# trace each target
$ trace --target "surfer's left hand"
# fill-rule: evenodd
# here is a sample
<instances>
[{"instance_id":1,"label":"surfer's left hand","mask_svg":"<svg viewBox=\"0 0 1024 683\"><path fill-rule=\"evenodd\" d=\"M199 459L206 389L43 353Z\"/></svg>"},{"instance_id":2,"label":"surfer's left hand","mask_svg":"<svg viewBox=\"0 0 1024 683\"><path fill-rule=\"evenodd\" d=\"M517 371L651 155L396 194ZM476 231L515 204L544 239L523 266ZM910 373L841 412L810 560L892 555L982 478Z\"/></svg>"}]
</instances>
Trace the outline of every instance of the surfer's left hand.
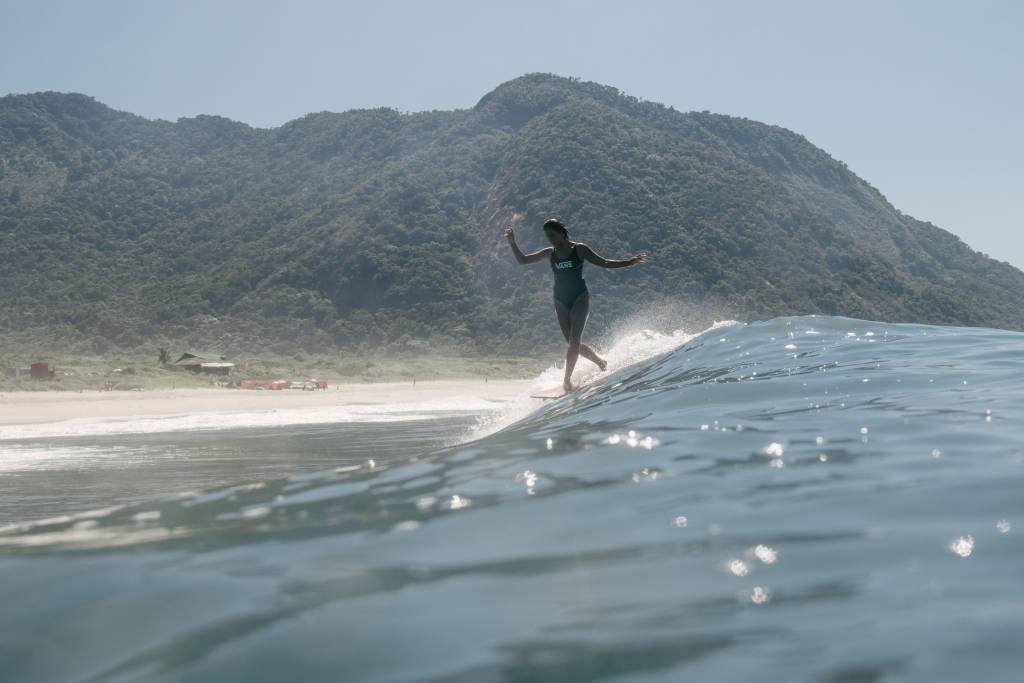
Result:
<instances>
[{"instance_id":1,"label":"surfer's left hand","mask_svg":"<svg viewBox=\"0 0 1024 683\"><path fill-rule=\"evenodd\" d=\"M631 258L631 262L634 264L639 263L645 263L650 253L646 251L642 251L636 255Z\"/></svg>"}]
</instances>

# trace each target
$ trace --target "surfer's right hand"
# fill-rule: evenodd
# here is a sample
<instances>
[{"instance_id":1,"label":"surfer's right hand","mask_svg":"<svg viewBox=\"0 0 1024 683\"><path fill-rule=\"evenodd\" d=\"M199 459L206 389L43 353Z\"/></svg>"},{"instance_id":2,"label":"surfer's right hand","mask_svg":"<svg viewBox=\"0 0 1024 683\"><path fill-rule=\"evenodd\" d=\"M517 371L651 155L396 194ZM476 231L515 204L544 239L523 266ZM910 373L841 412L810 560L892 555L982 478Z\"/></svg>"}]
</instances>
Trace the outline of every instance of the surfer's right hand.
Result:
<instances>
[{"instance_id":1,"label":"surfer's right hand","mask_svg":"<svg viewBox=\"0 0 1024 683\"><path fill-rule=\"evenodd\" d=\"M506 227L504 231L504 234L506 238L510 240L515 240L513 228L511 227Z\"/></svg>"}]
</instances>

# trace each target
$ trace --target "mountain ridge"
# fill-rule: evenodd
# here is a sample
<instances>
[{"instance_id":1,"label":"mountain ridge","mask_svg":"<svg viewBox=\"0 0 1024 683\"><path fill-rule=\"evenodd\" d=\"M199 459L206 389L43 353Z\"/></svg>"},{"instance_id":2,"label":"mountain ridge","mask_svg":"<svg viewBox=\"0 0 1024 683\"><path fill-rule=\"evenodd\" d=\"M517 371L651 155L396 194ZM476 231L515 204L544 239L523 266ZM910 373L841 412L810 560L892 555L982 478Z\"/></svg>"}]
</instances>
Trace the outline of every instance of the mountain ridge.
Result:
<instances>
[{"instance_id":1,"label":"mountain ridge","mask_svg":"<svg viewBox=\"0 0 1024 683\"><path fill-rule=\"evenodd\" d=\"M613 87L545 74L530 74L499 85L469 109L407 113L385 108L313 113L265 130L209 114L169 122L118 112L85 95L49 93L0 97L0 248L7 252L0 285L9 296L0 310L0 336L9 340L87 340L101 348L176 339L229 349L409 346L423 340L465 348L529 348L558 341L546 275L516 267L500 235L505 224L517 226L524 249L542 246L538 224L551 214L562 215L576 235L607 256L621 257L644 248L654 251L649 265L615 273L587 270L596 294L592 330L610 330L625 311L668 306L704 319L713 314L748 319L809 312L891 320L1024 328L1014 295L1024 290L1022 271L974 252L954 235L901 213L879 191L797 133L746 119L702 112L685 113L623 94Z\"/></svg>"}]
</instances>

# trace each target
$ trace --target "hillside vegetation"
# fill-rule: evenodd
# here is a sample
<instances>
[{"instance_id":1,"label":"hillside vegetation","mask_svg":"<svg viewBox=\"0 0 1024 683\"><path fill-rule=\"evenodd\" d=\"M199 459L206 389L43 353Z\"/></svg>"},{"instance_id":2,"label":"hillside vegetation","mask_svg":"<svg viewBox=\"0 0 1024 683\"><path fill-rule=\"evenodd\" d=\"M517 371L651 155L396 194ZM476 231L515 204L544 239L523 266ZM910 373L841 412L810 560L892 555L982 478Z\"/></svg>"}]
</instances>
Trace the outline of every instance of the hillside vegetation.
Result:
<instances>
[{"instance_id":1,"label":"hillside vegetation","mask_svg":"<svg viewBox=\"0 0 1024 683\"><path fill-rule=\"evenodd\" d=\"M877 190L795 132L749 120L706 113L684 113L622 94L612 87L535 73L500 85L471 109L405 114L389 109L313 113L274 129L257 129L215 116L156 122L111 109L82 94L41 93L0 98L0 336L7 345L101 351L171 340L225 350L420 349L520 352L560 339L551 308L548 268L516 266L500 231L513 224L525 251L544 246L539 224L553 214L567 222L573 235L612 259L651 250L648 265L617 271L584 270L594 295L592 330L612 330L619 319L658 310L699 319L821 313L885 320L1024 328L1024 273L969 249L956 236L896 211Z\"/></svg>"}]
</instances>

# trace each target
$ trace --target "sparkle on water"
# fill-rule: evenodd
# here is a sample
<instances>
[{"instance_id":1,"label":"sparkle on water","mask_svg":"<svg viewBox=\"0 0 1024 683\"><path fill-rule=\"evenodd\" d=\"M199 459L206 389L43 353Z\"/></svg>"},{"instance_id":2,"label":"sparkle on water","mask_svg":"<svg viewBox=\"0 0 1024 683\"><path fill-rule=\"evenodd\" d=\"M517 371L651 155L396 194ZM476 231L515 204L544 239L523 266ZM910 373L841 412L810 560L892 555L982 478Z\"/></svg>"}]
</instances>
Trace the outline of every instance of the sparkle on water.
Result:
<instances>
[{"instance_id":1,"label":"sparkle on water","mask_svg":"<svg viewBox=\"0 0 1024 683\"><path fill-rule=\"evenodd\" d=\"M972 536L968 535L966 536L962 536L956 539L949 544L949 547L952 552L962 557L969 557L974 552L974 540Z\"/></svg>"},{"instance_id":2,"label":"sparkle on water","mask_svg":"<svg viewBox=\"0 0 1024 683\"><path fill-rule=\"evenodd\" d=\"M777 558L777 552L771 547L764 545L757 545L751 551L754 556L764 564L774 564Z\"/></svg>"},{"instance_id":3,"label":"sparkle on water","mask_svg":"<svg viewBox=\"0 0 1024 683\"><path fill-rule=\"evenodd\" d=\"M770 599L771 595L770 589L762 586L755 586L751 592L750 596L750 600L754 603L759 605L767 603Z\"/></svg>"},{"instance_id":4,"label":"sparkle on water","mask_svg":"<svg viewBox=\"0 0 1024 683\"><path fill-rule=\"evenodd\" d=\"M735 576L742 577L747 576L750 572L750 565L742 560L734 558L727 561L726 565L726 569Z\"/></svg>"}]
</instances>

